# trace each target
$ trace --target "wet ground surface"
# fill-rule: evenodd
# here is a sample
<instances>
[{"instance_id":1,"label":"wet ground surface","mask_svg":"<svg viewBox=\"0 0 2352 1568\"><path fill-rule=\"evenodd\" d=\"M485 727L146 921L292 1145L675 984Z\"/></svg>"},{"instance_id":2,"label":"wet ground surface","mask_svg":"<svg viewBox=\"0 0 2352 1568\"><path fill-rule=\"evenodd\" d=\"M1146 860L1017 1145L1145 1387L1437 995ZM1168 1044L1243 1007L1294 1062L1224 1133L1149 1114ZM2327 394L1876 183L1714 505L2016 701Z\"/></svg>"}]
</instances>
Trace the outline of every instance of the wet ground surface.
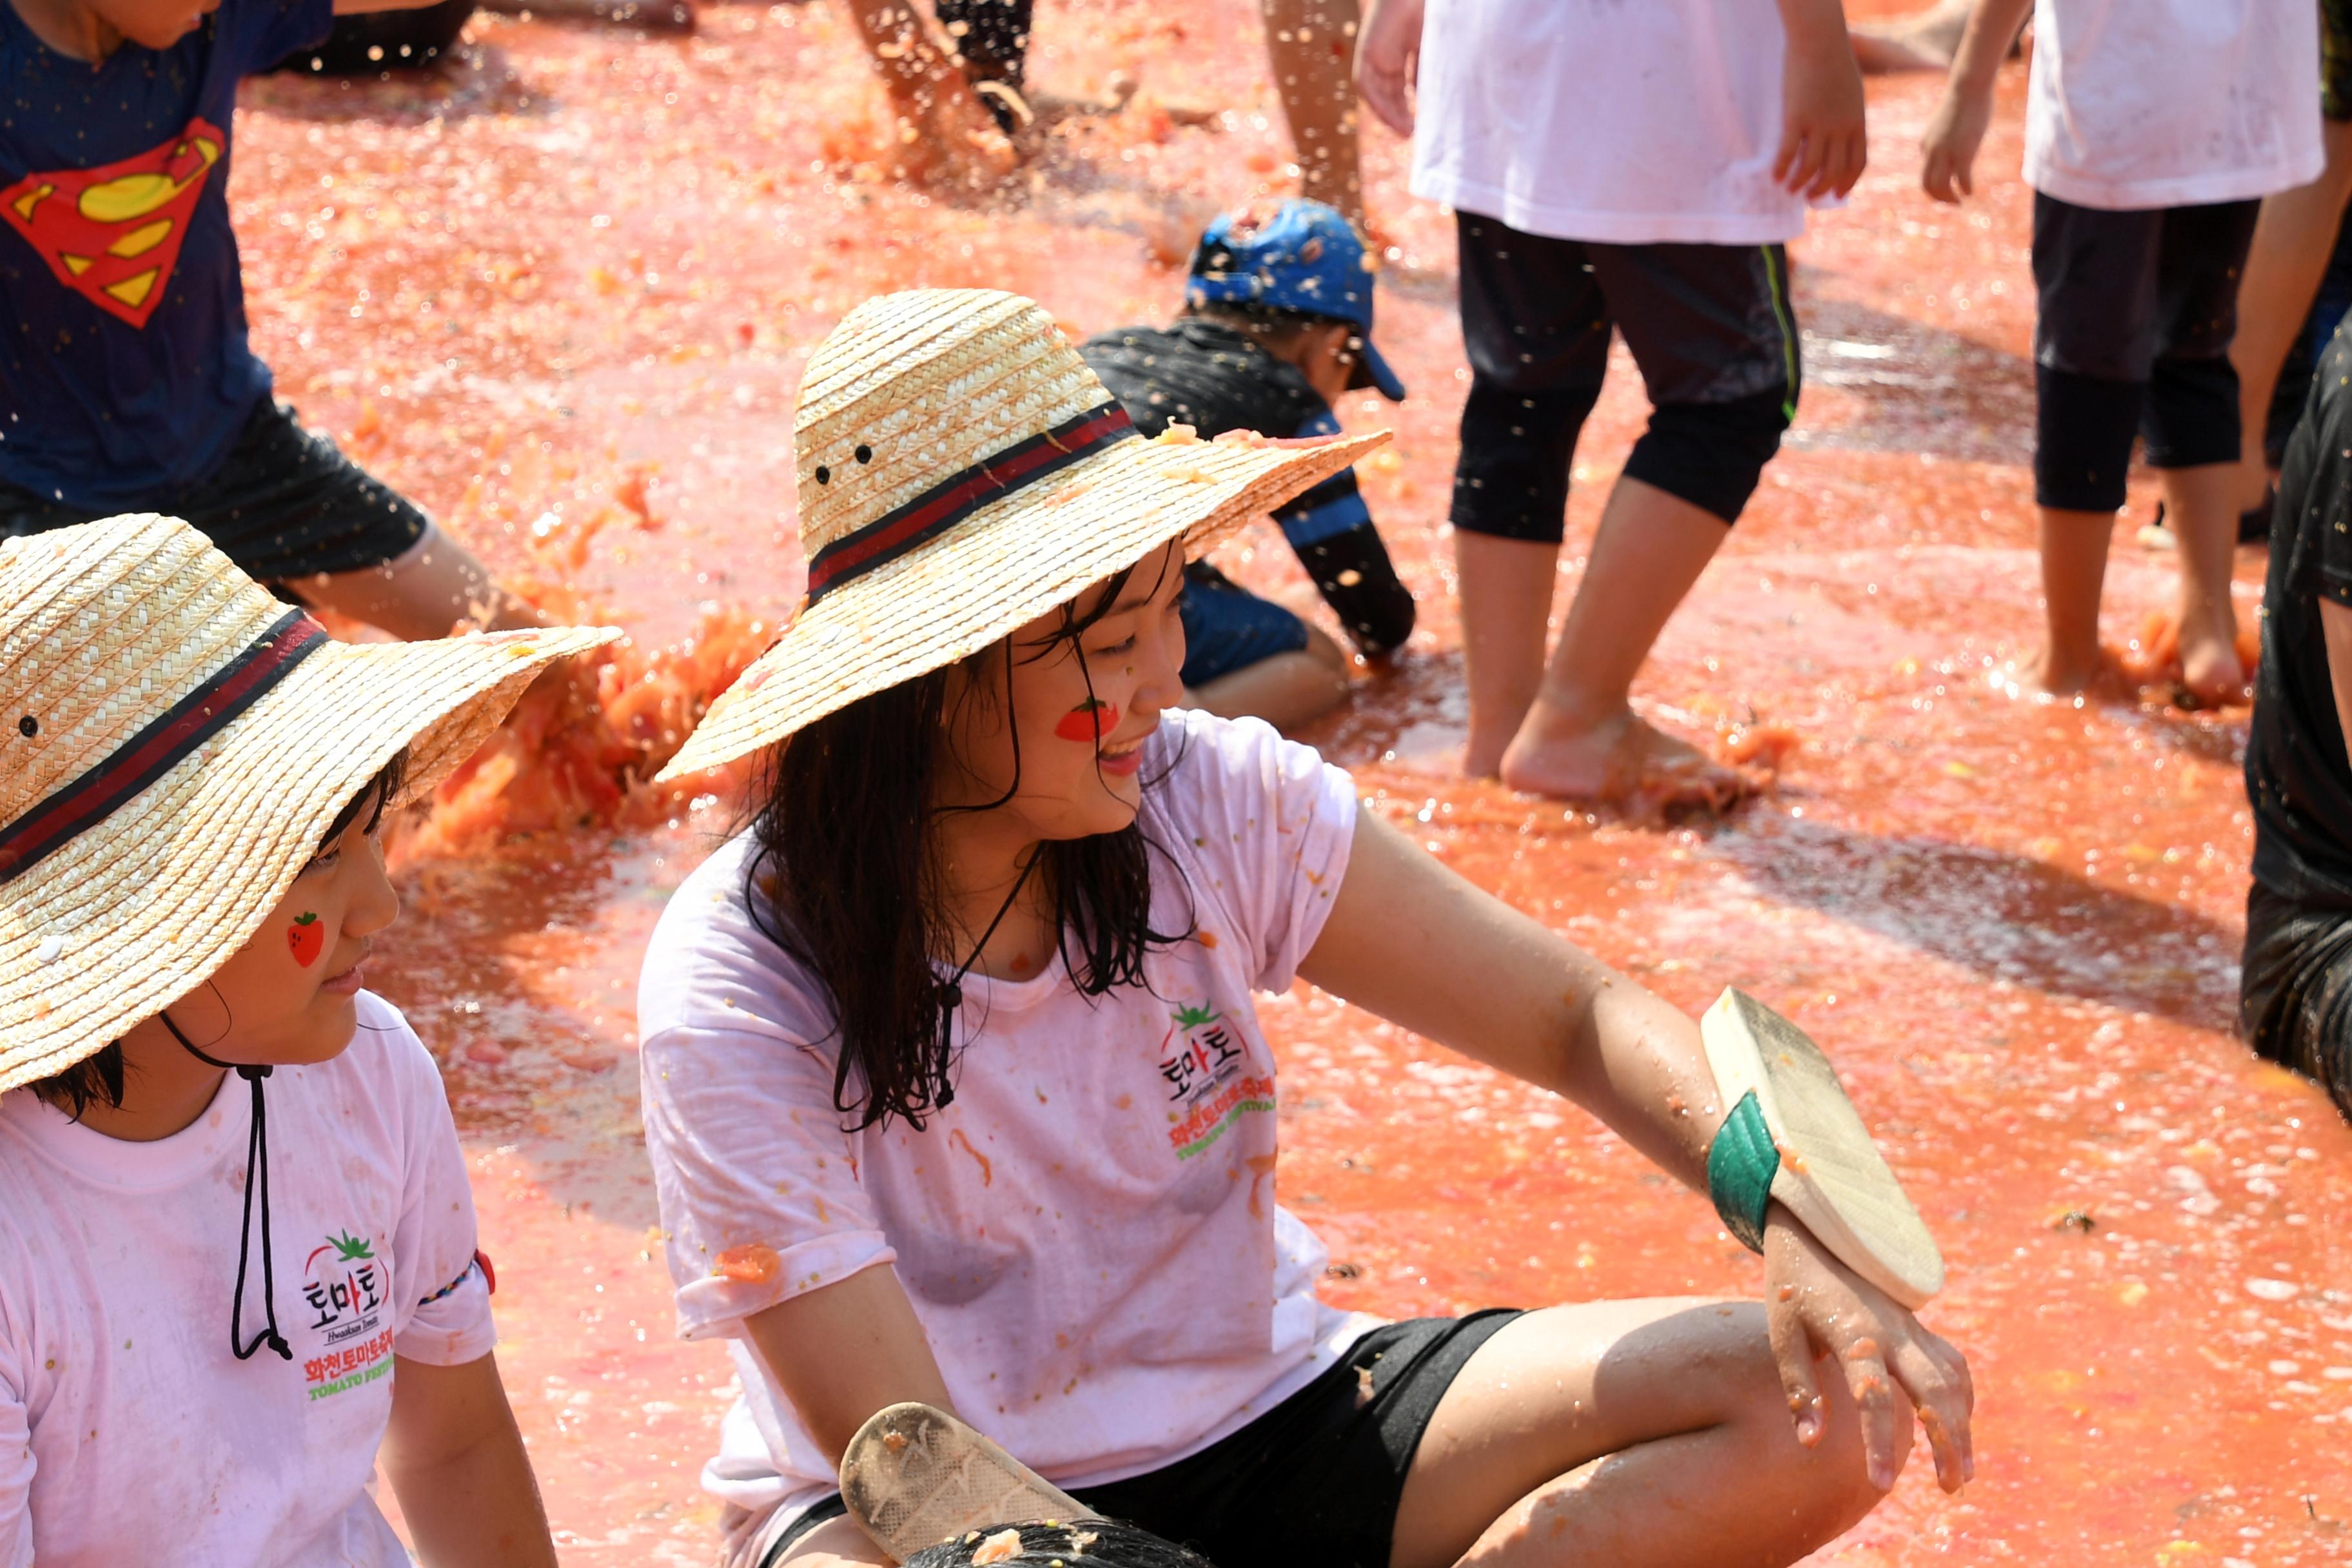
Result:
<instances>
[{"instance_id":1,"label":"wet ground surface","mask_svg":"<svg viewBox=\"0 0 2352 1568\"><path fill-rule=\"evenodd\" d=\"M1401 665L1311 736L1446 860L1695 1010L1734 983L1780 1006L1822 1038L1946 1249L1953 1282L1929 1320L1969 1352L1979 1393L1977 1481L1948 1499L1916 1464L1886 1505L1818 1562L2272 1564L2352 1561L2352 1135L2317 1092L2245 1055L2231 1033L2250 827L2237 772L2246 720L2144 702L2039 703L2003 684L2037 626L2030 501L2028 195L2014 176L2022 72L2013 67L1974 206L1938 210L1916 192L1916 141L1936 88L1923 77L1873 83L1874 171L1794 251L1808 381L1797 429L1636 691L1652 716L1707 736L1778 725L1796 738L1769 795L1724 824L1673 827L1587 817L1454 776L1464 717L1444 517L1465 370L1453 319L1450 220L1403 194L1404 148L1376 132L1367 145L1372 206L1391 243L1380 338L1415 394L1401 409L1350 402L1342 417L1399 431L1364 484L1424 618ZM1248 5L1045 3L1034 69L1041 86L1076 95L1131 67L1145 93L1122 119L1055 138L1016 194L986 203L904 191L877 172L877 102L839 14L822 6L717 6L690 37L505 18L478 20L454 69L419 82L260 81L245 95L232 194L260 345L288 397L518 580L633 632L636 671L719 668L762 645L799 592L786 452L798 370L828 325L868 293L919 284L1013 287L1085 332L1171 313L1196 216L1284 180L1286 152ZM584 814L562 790L520 817L489 816L403 852L409 912L372 975L443 1058L500 1280L501 1357L570 1564L707 1563L716 1511L694 1485L732 1383L719 1350L677 1343L636 1121L632 1004L638 953L664 898L733 819L733 800L635 798L591 824L501 840L488 828ZM1331 1242L1333 1300L1396 1315L1655 1292L1755 1290L1760 1274L1708 1213L1579 1113L1303 989L1263 1006L1285 1073L1282 1197ZM1560 603L1643 407L1623 363L1580 450ZM2108 634L2120 647L2170 593L2170 561L2132 542L2153 493L2138 482L2110 574ZM1220 556L1237 577L1305 608L1313 591L1267 524ZM2257 598L2258 556L2240 562L2242 608ZM1185 126L1164 105L1224 111Z\"/></svg>"}]
</instances>

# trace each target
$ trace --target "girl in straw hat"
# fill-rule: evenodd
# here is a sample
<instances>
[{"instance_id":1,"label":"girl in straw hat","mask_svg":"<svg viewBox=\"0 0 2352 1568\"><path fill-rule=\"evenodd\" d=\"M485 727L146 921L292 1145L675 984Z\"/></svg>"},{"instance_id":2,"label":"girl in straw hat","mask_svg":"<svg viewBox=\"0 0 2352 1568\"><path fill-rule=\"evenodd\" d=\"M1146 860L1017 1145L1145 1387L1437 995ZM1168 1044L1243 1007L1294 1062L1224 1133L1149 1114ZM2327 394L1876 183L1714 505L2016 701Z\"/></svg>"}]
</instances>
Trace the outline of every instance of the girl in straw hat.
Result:
<instances>
[{"instance_id":1,"label":"girl in straw hat","mask_svg":"<svg viewBox=\"0 0 2352 1568\"><path fill-rule=\"evenodd\" d=\"M1693 1021L1446 869L1358 804L1349 777L1262 724L1173 710L1183 649L1174 605L1184 556L1358 458L1378 441L1141 440L1038 307L1003 293L921 291L869 301L812 356L801 396L795 453L811 590L799 621L713 709L672 770L765 752L768 781L754 826L707 860L670 901L640 981L646 1120L684 1334L730 1339L744 1388L705 1480L728 1504L730 1560L740 1566L884 1561L832 1494L835 1466L866 1418L901 1400L956 1412L1099 1513L1194 1542L1222 1565L1791 1562L1849 1527L1894 1483L1920 1412L1948 1489L1969 1473L1970 1394L1963 1359L1775 1207L1763 1232L1768 1303L1632 1300L1386 1324L1318 1303L1321 1245L1276 1202L1277 1073L1250 1000L1299 976L1409 1029L1579 1101L1675 1175L1701 1186L1717 1100Z\"/></svg>"},{"instance_id":2,"label":"girl in straw hat","mask_svg":"<svg viewBox=\"0 0 2352 1568\"><path fill-rule=\"evenodd\" d=\"M553 1563L548 1529L493 1359L488 1293L460 1150L435 1065L395 1009L362 988L369 945L397 912L374 836L386 809L422 795L469 753L544 666L617 634L566 628L412 644L342 646L252 582L185 522L132 515L0 543L0 1565L118 1564L168 1555L194 1564L393 1565L410 1561L368 1491L380 1452L424 1561L433 1565Z\"/></svg>"}]
</instances>

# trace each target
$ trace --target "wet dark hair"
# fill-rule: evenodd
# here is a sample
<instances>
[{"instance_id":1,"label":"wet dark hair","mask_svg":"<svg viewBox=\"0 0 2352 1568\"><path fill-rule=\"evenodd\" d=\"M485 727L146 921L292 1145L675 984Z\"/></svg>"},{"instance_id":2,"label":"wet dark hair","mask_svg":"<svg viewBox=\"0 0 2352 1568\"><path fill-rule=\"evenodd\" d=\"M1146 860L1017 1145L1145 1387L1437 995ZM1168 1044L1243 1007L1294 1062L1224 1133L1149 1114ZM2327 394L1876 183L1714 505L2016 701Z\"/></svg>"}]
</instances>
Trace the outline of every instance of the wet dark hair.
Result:
<instances>
[{"instance_id":1,"label":"wet dark hair","mask_svg":"<svg viewBox=\"0 0 2352 1568\"><path fill-rule=\"evenodd\" d=\"M982 1543L1006 1529L1018 1530L1022 1548L1019 1555L996 1559L1002 1563L1035 1568L1059 1563L1065 1568L1215 1568L1206 1558L1185 1547L1123 1521L1095 1519L1066 1522L990 1526L921 1550L908 1559L903 1568L967 1568Z\"/></svg>"},{"instance_id":2,"label":"wet dark hair","mask_svg":"<svg viewBox=\"0 0 2352 1568\"><path fill-rule=\"evenodd\" d=\"M125 1094L126 1062L119 1041L53 1074L26 1085L40 1099L79 1121L93 1103L119 1109ZM323 834L311 862L325 855L359 819L363 805L370 808L365 832L373 834L390 801L398 794L405 772L407 753L404 748L350 798Z\"/></svg>"},{"instance_id":3,"label":"wet dark hair","mask_svg":"<svg viewBox=\"0 0 2352 1568\"><path fill-rule=\"evenodd\" d=\"M952 1050L940 1021L949 986L931 965L964 963L971 938L946 920L935 826L944 815L993 809L1018 793L1020 763L1016 736L1013 780L1001 798L972 806L936 806L932 784L950 756L951 667L918 677L845 706L798 731L772 755L752 828L757 847L748 869L747 905L756 928L814 973L830 992L839 1044L834 1102L857 1131L901 1117L916 1131L954 1099ZM1192 928L1162 933L1150 926L1150 855L1163 854L1133 822L1118 832L1040 844L1034 867L1066 968L1080 994L1097 997L1118 986L1142 984L1146 952L1186 939ZM1076 639L1108 613L1133 577L1133 567L1110 578L1088 614L1066 605L1055 633L1024 658L1009 637L965 659L963 669L976 678L1001 662L1008 691L1016 668ZM968 681L963 701L978 700L985 682Z\"/></svg>"}]
</instances>

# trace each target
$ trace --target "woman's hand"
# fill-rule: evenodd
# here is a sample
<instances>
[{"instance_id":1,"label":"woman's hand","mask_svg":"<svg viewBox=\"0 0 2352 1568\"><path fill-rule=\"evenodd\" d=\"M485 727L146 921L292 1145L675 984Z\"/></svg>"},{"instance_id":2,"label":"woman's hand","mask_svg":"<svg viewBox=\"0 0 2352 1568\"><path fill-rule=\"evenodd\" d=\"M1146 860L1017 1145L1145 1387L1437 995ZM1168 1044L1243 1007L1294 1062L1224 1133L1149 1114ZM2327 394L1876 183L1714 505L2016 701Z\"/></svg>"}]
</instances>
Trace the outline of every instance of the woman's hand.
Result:
<instances>
[{"instance_id":1,"label":"woman's hand","mask_svg":"<svg viewBox=\"0 0 2352 1568\"><path fill-rule=\"evenodd\" d=\"M1991 112L1990 93L1969 89L1956 79L1948 86L1922 139L1923 163L1922 184L1925 191L1935 201L1957 205L1964 195L1973 195L1973 163L1989 128Z\"/></svg>"},{"instance_id":2,"label":"woman's hand","mask_svg":"<svg viewBox=\"0 0 2352 1568\"><path fill-rule=\"evenodd\" d=\"M1971 1430L1972 1384L1965 1359L1955 1347L1923 1327L1911 1313L1847 1268L1776 1204L1766 1226L1767 1306L1771 1344L1801 1443L1812 1447L1825 1432L1817 1357L1829 1356L1838 1363L1858 1409L1870 1479L1882 1491L1892 1487L1898 1462L1911 1441L1907 1414L1914 1408L1930 1440L1940 1486L1956 1493L1973 1474Z\"/></svg>"}]
</instances>

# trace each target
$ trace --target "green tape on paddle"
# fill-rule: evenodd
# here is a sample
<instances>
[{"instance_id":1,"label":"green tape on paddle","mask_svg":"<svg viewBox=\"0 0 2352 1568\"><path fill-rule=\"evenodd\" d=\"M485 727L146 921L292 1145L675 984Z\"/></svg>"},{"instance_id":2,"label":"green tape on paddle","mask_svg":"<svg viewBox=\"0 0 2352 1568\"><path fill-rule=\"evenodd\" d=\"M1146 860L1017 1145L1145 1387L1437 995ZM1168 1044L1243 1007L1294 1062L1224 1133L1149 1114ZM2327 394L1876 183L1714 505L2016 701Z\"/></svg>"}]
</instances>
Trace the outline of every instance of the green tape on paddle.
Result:
<instances>
[{"instance_id":1,"label":"green tape on paddle","mask_svg":"<svg viewBox=\"0 0 2352 1568\"><path fill-rule=\"evenodd\" d=\"M1826 1056L1801 1028L1737 989L1726 991L1701 1019L1702 1040L1720 1100L1732 1108L1706 1152L1710 1195L1727 1230L1760 1254L1766 1216L1774 1203L1848 1268L1902 1305L1916 1309L1941 1289L1945 1279L1941 1253L1850 1101Z\"/></svg>"},{"instance_id":2,"label":"green tape on paddle","mask_svg":"<svg viewBox=\"0 0 2352 1568\"><path fill-rule=\"evenodd\" d=\"M1712 1203L1729 1234L1749 1249L1761 1255L1774 1179L1780 1171L1780 1156L1753 1089L1741 1098L1717 1131L1707 1155L1708 1187Z\"/></svg>"}]
</instances>

